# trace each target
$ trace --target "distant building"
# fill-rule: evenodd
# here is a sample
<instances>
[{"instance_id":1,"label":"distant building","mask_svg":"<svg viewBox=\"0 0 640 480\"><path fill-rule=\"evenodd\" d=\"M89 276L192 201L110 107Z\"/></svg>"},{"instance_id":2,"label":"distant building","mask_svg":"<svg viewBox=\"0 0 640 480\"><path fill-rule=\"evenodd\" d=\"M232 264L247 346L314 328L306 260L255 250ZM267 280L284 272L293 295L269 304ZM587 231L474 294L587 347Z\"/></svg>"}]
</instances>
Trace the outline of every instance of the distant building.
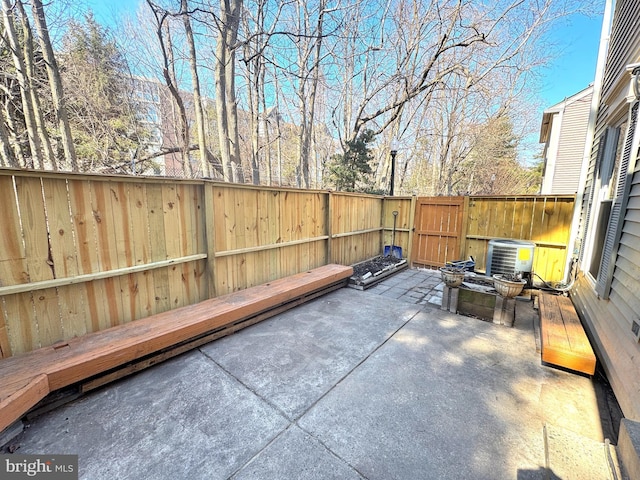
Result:
<instances>
[{"instance_id":1,"label":"distant building","mask_svg":"<svg viewBox=\"0 0 640 480\"><path fill-rule=\"evenodd\" d=\"M179 129L180 121L178 112L175 103L167 86L156 80L137 77L133 79L134 93L139 109L140 120L150 133L150 138L146 141L145 150L150 154L165 152L154 158L155 168L151 171L138 172L136 173L172 176L183 176L183 168L180 150L181 144ZM179 91L186 109L190 129L195 128L195 118L193 104L193 96L191 92ZM202 176L198 151L190 153L191 167L196 177ZM205 109L209 101L205 98L203 101ZM212 125L207 125L208 130L212 130ZM191 136L195 137L195 132L191 130Z\"/></svg>"},{"instance_id":2,"label":"distant building","mask_svg":"<svg viewBox=\"0 0 640 480\"><path fill-rule=\"evenodd\" d=\"M582 165L585 155L585 144L587 136L590 109L593 92L593 85L590 86L544 111L540 133L540 143L544 143L544 171L540 194L575 194L578 190Z\"/></svg>"}]
</instances>

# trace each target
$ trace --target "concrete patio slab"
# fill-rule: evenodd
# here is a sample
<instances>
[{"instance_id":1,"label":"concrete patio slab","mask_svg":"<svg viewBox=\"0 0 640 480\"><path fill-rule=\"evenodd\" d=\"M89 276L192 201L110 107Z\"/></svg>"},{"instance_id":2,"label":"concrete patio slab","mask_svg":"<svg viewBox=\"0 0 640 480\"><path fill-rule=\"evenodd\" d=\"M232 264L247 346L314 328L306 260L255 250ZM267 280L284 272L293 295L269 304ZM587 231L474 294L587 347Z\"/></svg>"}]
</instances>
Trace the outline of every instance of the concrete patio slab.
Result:
<instances>
[{"instance_id":1,"label":"concrete patio slab","mask_svg":"<svg viewBox=\"0 0 640 480\"><path fill-rule=\"evenodd\" d=\"M233 335L201 347L202 352L231 374L252 391L278 409L291 420L296 419L401 327L419 312L419 308L413 305L392 303L373 295L366 302L351 289L341 289L333 295L327 295L308 304L302 309L294 309L278 317L278 321L266 321L252 327L249 335Z\"/></svg>"},{"instance_id":2,"label":"concrete patio slab","mask_svg":"<svg viewBox=\"0 0 640 480\"><path fill-rule=\"evenodd\" d=\"M425 311L416 317L302 418L299 424L368 478L393 479L422 478L470 478L479 479L518 478L518 471L536 469L544 463L542 430L543 420L539 405L540 382L545 375L536 374L535 349L533 355L513 355L523 343L534 344L521 331L503 329L484 322L435 311Z\"/></svg>"},{"instance_id":3,"label":"concrete patio slab","mask_svg":"<svg viewBox=\"0 0 640 480\"><path fill-rule=\"evenodd\" d=\"M509 328L438 310L439 306L419 305L424 299L405 294L406 301L392 300L376 287L367 292L344 288L119 382L33 420L18 440L16 453L78 453L81 479L131 478L284 479L417 479L544 479L554 471L546 468L544 426L550 425L596 442L603 442L591 379L541 365L530 320ZM424 294L433 296L438 286L429 272L418 272L385 291L432 285ZM592 461L578 450L572 461Z\"/></svg>"},{"instance_id":4,"label":"concrete patio slab","mask_svg":"<svg viewBox=\"0 0 640 480\"><path fill-rule=\"evenodd\" d=\"M214 364L196 350L147 370L35 419L24 435L19 453L79 454L80 479L165 479L197 478L226 479L254 456L288 426L289 422L275 410Z\"/></svg>"}]
</instances>

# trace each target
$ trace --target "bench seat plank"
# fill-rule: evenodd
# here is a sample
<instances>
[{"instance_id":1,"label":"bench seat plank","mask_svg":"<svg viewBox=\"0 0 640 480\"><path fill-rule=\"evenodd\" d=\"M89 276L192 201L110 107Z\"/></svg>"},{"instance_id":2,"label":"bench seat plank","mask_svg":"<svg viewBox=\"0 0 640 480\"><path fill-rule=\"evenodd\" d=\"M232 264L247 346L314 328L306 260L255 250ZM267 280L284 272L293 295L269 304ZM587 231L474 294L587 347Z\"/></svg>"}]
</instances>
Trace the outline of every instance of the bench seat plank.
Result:
<instances>
[{"instance_id":1,"label":"bench seat plank","mask_svg":"<svg viewBox=\"0 0 640 480\"><path fill-rule=\"evenodd\" d=\"M542 292L539 296L542 349L542 361L554 365L590 375L595 373L596 357L570 298Z\"/></svg>"}]
</instances>

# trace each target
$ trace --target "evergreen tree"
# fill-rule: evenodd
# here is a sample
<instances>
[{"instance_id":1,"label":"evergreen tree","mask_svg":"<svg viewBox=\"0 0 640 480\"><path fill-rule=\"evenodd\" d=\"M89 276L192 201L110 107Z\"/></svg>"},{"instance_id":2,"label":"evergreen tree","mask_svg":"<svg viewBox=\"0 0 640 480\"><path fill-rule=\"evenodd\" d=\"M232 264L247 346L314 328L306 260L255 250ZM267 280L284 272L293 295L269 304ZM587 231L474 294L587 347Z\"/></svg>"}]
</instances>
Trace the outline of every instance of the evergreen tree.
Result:
<instances>
[{"instance_id":1,"label":"evergreen tree","mask_svg":"<svg viewBox=\"0 0 640 480\"><path fill-rule=\"evenodd\" d=\"M73 21L63 41L63 51L60 56L60 67L66 91L70 123L75 141L78 160L83 170L110 170L122 173L129 172L136 159L140 146L147 135L141 121L144 114L135 100L133 85L125 58L114 40L109 37L108 31L97 22L90 12L81 24Z\"/></svg>"},{"instance_id":2,"label":"evergreen tree","mask_svg":"<svg viewBox=\"0 0 640 480\"><path fill-rule=\"evenodd\" d=\"M370 150L370 144L374 139L375 135L372 130L364 130L353 140L347 141L344 149L344 153L332 155L329 167L329 178L331 183L335 186L338 191L345 191L349 192L362 191L370 191L372 183L369 176L372 174L372 169L369 163L373 158Z\"/></svg>"}]
</instances>

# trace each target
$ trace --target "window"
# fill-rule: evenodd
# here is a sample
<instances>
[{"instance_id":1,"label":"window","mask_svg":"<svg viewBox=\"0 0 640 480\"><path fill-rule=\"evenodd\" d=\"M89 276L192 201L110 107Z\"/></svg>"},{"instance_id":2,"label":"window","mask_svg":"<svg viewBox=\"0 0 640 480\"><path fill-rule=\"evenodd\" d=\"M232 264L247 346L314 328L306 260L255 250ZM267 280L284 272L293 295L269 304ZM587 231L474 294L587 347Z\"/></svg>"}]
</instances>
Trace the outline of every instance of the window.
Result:
<instances>
[{"instance_id":1,"label":"window","mask_svg":"<svg viewBox=\"0 0 640 480\"><path fill-rule=\"evenodd\" d=\"M615 258L620 238L624 212L630 186L627 177L629 170L634 168L637 146L636 131L638 111L638 102L634 102L629 112L629 119L614 128L608 128L604 139L603 152L599 162L596 181L597 200L594 205L597 221L596 225L589 271L596 280L596 291L601 298L608 298L615 264Z\"/></svg>"},{"instance_id":2,"label":"window","mask_svg":"<svg viewBox=\"0 0 640 480\"><path fill-rule=\"evenodd\" d=\"M593 208L597 215L593 247L589 269L590 274L597 279L600 267L609 218L615 189L616 177L613 173L619 170L621 145L620 132L626 132L626 121L615 127L607 127L600 141L597 170L596 187L598 193Z\"/></svg>"}]
</instances>

